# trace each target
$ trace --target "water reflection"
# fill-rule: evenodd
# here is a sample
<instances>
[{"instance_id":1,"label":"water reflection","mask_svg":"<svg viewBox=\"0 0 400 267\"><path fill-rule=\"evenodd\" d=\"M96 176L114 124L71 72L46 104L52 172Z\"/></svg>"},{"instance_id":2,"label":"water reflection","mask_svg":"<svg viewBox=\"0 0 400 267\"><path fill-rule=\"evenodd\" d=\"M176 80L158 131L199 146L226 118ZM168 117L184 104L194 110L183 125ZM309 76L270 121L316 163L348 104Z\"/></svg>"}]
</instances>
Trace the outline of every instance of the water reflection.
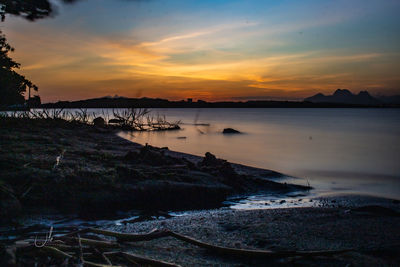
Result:
<instances>
[{"instance_id":1,"label":"water reflection","mask_svg":"<svg viewBox=\"0 0 400 267\"><path fill-rule=\"evenodd\" d=\"M395 198L400 198L400 110L396 109L201 109L157 109L152 112L166 115L169 120L179 120L183 122L181 131L165 132L144 132L131 134L126 132L120 133L121 136L135 142L163 147L167 145L170 149L202 156L207 151L230 161L278 171L295 176L307 178L313 186L322 192L336 191L357 192ZM234 128L245 134L239 135L222 135L222 130L229 127Z\"/></svg>"}]
</instances>

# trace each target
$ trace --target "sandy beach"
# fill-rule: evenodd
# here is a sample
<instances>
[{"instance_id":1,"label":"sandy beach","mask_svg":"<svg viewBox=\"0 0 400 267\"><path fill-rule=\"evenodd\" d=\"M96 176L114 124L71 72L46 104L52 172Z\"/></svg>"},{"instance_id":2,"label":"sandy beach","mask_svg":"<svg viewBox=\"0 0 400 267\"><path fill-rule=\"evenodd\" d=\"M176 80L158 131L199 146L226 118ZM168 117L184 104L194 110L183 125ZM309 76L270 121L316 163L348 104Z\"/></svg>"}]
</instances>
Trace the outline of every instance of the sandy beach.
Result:
<instances>
[{"instance_id":1,"label":"sandy beach","mask_svg":"<svg viewBox=\"0 0 400 267\"><path fill-rule=\"evenodd\" d=\"M193 212L186 215L158 221L140 222L110 228L115 231L141 233L149 232L155 228L172 230L211 244L234 248L251 249L266 249L276 251L305 251L350 249L354 251L332 256L326 256L306 258L302 257L294 257L270 259L260 259L237 257L222 257L202 249L171 238L158 239L153 241L135 243L131 251L137 254L186 266L258 266L273 265L328 266L395 266L399 264L400 240L400 232L398 226L400 222L400 206L398 202L386 199L353 195L333 196L314 200L322 203L322 207L254 210L237 210L223 209ZM359 211L360 207L372 207L380 207L366 211ZM383 207L390 208L394 213L388 213Z\"/></svg>"}]
</instances>

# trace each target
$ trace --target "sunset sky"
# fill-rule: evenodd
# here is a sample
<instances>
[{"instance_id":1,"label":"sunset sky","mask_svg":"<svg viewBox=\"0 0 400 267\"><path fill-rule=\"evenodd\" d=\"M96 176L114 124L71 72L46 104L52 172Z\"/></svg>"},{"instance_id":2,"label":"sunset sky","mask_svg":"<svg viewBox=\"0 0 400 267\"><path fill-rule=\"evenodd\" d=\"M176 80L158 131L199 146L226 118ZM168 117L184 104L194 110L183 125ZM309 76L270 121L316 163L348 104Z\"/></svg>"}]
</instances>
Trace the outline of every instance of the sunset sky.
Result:
<instances>
[{"instance_id":1,"label":"sunset sky","mask_svg":"<svg viewBox=\"0 0 400 267\"><path fill-rule=\"evenodd\" d=\"M209 100L286 99L299 99L319 92L330 93L338 88L347 88L356 93L364 89L373 94L400 94L400 0L346 0L284 1L205 0L199 1L183 0L179 1L167 0L85 0L72 5L60 5L56 16L32 23L16 17L8 17L0 27L16 50L12 57L22 64L20 72L39 86L39 93L43 102L63 100L73 100L114 95L130 97L159 97L174 100L189 98Z\"/></svg>"}]
</instances>

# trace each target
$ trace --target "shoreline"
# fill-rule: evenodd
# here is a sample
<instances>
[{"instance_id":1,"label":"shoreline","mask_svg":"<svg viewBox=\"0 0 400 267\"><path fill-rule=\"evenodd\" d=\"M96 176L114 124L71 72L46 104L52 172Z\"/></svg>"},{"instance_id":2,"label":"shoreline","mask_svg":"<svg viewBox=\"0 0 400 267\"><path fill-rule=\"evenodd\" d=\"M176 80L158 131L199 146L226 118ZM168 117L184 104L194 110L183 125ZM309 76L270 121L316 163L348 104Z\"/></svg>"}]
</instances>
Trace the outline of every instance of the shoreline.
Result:
<instances>
[{"instance_id":1,"label":"shoreline","mask_svg":"<svg viewBox=\"0 0 400 267\"><path fill-rule=\"evenodd\" d=\"M219 207L228 196L247 195L264 190L280 193L311 189L305 186L275 182L267 178L281 176L278 172L249 167L238 164L232 164L209 153L201 157L150 146L143 146L125 139L117 135L115 129L111 129L67 122L62 120L2 118L5 127L0 128L0 148L8 153L0 155L1 174L0 214L5 218L11 218L30 207L53 207L62 212L75 212L81 215L99 214L140 208L144 210L188 210Z\"/></svg>"},{"instance_id":2,"label":"shoreline","mask_svg":"<svg viewBox=\"0 0 400 267\"><path fill-rule=\"evenodd\" d=\"M144 233L156 229L167 229L184 234L209 243L233 248L312 251L313 250L327 250L354 249L355 251L332 257L321 257L317 260L309 258L269 260L245 259L240 260L222 258L194 247L172 239L142 242L131 251L150 258L176 263L182 266L205 265L224 265L261 266L266 264L279 265L295 264L309 266L363 264L376 264L391 265L400 262L400 231L396 227L400 222L400 205L398 200L374 196L349 193L338 193L332 192L325 195L319 195L309 198L316 204L311 207L277 207L262 209L233 209L228 207L209 210L191 211L169 218L130 223L105 228L109 230L132 233ZM275 178L292 177L273 171L234 163L230 163L238 173L250 173L261 178ZM202 157L181 152L167 150L167 154L174 156L183 156L194 162L200 162ZM331 230L320 232L326 228ZM367 209L361 211L357 209Z\"/></svg>"},{"instance_id":3,"label":"shoreline","mask_svg":"<svg viewBox=\"0 0 400 267\"><path fill-rule=\"evenodd\" d=\"M290 178L299 178L288 175L272 170L255 167L242 164L238 163L229 162L238 174L244 174L253 175L260 178L274 178L274 179L287 177ZM177 151L167 149L164 154L178 158L185 158L191 161L196 164L200 163L204 158L204 156L200 156L188 153ZM130 140L123 137L119 135L121 131L115 131L115 135L124 140L130 142L136 146L143 147L144 145Z\"/></svg>"},{"instance_id":4,"label":"shoreline","mask_svg":"<svg viewBox=\"0 0 400 267\"><path fill-rule=\"evenodd\" d=\"M258 249L278 251L298 250L302 251L342 249L354 250L340 255L313 258L295 257L272 259L242 259L222 257L170 238L135 243L129 250L143 256L175 263L185 266L196 265L231 265L252 266L297 264L301 266L361 265L369 264L394 265L400 261L400 205L398 200L358 195L337 195L312 197L312 207L270 207L263 209L234 209L227 207L220 208L223 200L241 193L248 196L263 189L281 195L299 191L306 192L309 188L270 181L268 177L285 176L276 172L237 164L231 164L210 154L203 157L138 144L118 136L115 131L84 125L65 124L65 122L41 121L19 124L12 120L12 125L0 129L1 145L9 153L0 155L0 163L4 169L2 177L13 194L0 192L1 210L5 215L14 216L17 207L22 214L30 207L40 208L37 212L45 217L44 209L52 200L50 207L57 208L60 214L77 214L77 220L82 222L72 227L90 227L88 214L97 212L105 218L113 218L107 211L132 210L138 205L149 212L142 217L116 222L103 220L94 226L121 232L142 233L155 229L169 229L212 244L235 248ZM22 230L21 236L48 232L48 226L24 228L24 221L7 225L15 230L16 235ZM56 230L71 229L71 220L60 219L58 224L54 223ZM168 211L175 211L172 215L167 213L156 213L163 202L168 203ZM3 209L7 200L12 210ZM153 206L144 201L153 201L158 205ZM172 208L174 203L182 206L177 209ZM141 192L140 201L136 195ZM61 152L62 158L56 161Z\"/></svg>"},{"instance_id":5,"label":"shoreline","mask_svg":"<svg viewBox=\"0 0 400 267\"><path fill-rule=\"evenodd\" d=\"M252 210L237 210L225 209L198 211L172 218L125 224L104 228L114 231L130 233L145 233L155 229L168 229L214 245L244 249L257 249L279 251L303 251L352 249L352 251L339 255L308 258L295 257L272 259L240 258L221 257L196 247L168 238L145 242L138 242L129 251L136 254L185 266L227 265L254 266L277 265L322 266L375 265L394 266L400 261L400 231L397 226L400 222L400 204L388 199L370 197L355 195L347 196L332 196L325 199L322 207ZM382 207L369 210L364 207Z\"/></svg>"}]
</instances>

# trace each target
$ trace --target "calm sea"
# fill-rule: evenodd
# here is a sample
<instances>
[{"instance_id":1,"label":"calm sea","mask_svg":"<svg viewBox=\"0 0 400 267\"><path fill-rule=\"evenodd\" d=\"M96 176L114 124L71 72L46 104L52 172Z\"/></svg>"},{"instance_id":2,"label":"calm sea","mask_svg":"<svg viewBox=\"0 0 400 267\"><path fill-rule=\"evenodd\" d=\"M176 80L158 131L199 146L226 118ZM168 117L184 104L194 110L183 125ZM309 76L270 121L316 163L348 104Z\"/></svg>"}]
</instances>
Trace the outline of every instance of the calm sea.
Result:
<instances>
[{"instance_id":1,"label":"calm sea","mask_svg":"<svg viewBox=\"0 0 400 267\"><path fill-rule=\"evenodd\" d=\"M168 121L182 121L182 130L162 132L121 132L120 136L139 143L162 147L166 146L173 150L202 156L208 151L219 157L237 163L274 170L288 175L303 178L295 181L305 185L308 180L318 194L333 193L359 193L400 199L400 109L152 109L153 114L165 115ZM225 135L220 132L229 126L244 133L236 135Z\"/></svg>"}]
</instances>

